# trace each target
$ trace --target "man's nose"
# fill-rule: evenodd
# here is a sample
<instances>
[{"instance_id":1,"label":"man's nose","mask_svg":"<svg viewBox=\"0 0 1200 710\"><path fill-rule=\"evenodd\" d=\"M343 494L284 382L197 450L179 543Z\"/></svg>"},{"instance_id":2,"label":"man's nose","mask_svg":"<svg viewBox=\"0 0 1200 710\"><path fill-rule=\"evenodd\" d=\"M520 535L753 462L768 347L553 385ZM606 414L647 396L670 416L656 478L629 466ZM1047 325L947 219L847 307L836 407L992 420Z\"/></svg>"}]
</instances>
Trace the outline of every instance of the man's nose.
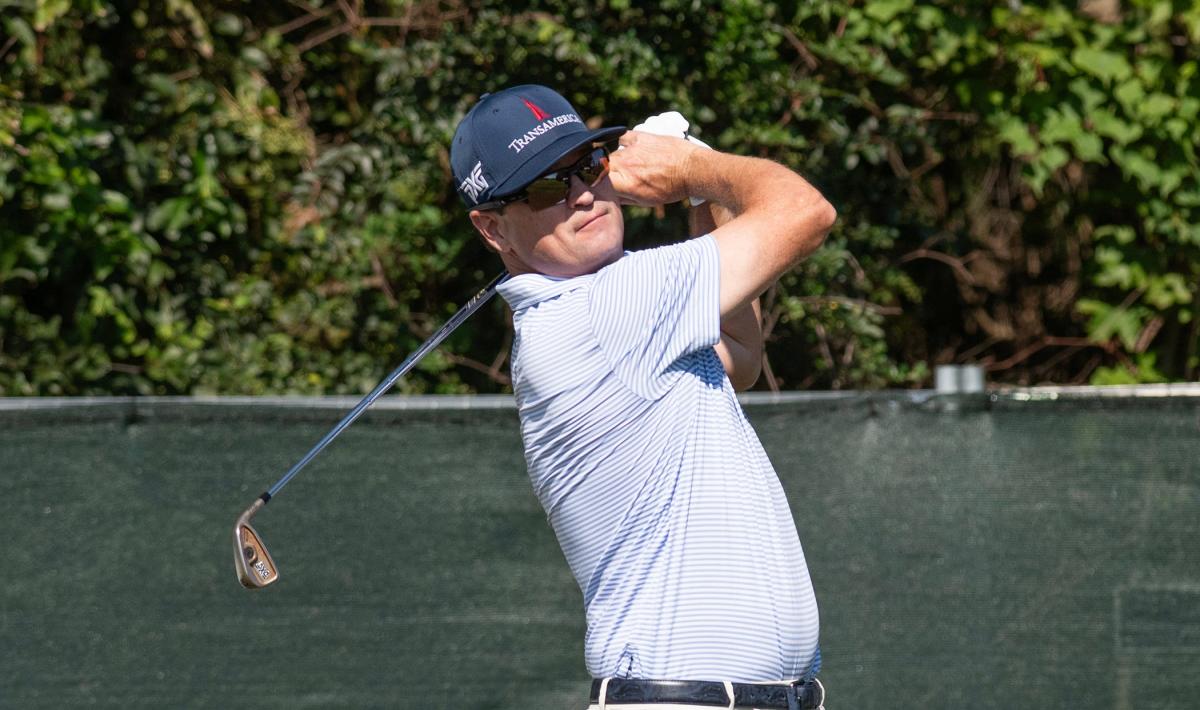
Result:
<instances>
[{"instance_id":1,"label":"man's nose","mask_svg":"<svg viewBox=\"0 0 1200 710\"><path fill-rule=\"evenodd\" d=\"M588 206L594 201L595 197L591 187L577 174L571 177L568 199L568 203L571 207L582 206Z\"/></svg>"}]
</instances>

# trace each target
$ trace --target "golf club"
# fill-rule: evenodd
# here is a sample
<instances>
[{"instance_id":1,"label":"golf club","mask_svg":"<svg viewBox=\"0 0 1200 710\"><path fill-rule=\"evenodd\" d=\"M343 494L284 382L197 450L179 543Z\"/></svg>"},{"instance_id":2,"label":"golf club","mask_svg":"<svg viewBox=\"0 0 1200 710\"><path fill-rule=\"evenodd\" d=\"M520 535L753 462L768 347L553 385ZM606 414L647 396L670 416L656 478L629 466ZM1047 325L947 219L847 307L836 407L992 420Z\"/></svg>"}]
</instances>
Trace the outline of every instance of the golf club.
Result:
<instances>
[{"instance_id":1,"label":"golf club","mask_svg":"<svg viewBox=\"0 0 1200 710\"><path fill-rule=\"evenodd\" d=\"M234 546L235 566L241 584L248 589L260 589L277 581L279 574L278 568L258 533L251 524L251 519L308 463L352 423L374 402L493 296L498 285L508 278L507 272L502 272L479 292L360 402L272 487L258 497L238 518L234 530Z\"/></svg>"}]
</instances>

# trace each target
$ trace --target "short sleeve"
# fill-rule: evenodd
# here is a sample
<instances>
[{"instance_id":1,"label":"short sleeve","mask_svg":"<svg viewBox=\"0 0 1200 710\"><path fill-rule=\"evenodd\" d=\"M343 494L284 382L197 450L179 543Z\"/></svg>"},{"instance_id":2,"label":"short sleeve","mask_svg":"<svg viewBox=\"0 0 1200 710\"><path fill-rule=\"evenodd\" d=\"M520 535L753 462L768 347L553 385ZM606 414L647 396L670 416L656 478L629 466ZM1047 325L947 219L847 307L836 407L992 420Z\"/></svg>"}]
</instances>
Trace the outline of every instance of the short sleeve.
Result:
<instances>
[{"instance_id":1,"label":"short sleeve","mask_svg":"<svg viewBox=\"0 0 1200 710\"><path fill-rule=\"evenodd\" d=\"M631 253L597 273L590 292L589 312L595 336L604 355L619 378L636 393L649 399L657 399L665 393L672 379L681 373L674 366L681 358L716 344L720 337L719 286L719 253L714 239L709 235L678 244Z\"/></svg>"}]
</instances>

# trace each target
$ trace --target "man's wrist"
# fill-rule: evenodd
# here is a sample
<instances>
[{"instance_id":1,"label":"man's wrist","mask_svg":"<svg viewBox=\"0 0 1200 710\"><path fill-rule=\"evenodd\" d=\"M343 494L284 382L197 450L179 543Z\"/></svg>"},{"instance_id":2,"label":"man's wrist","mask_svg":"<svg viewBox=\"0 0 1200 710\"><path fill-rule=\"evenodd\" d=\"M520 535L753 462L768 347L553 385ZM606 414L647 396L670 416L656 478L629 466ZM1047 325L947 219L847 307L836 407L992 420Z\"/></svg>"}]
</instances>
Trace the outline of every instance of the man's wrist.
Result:
<instances>
[{"instance_id":1,"label":"man's wrist","mask_svg":"<svg viewBox=\"0 0 1200 710\"><path fill-rule=\"evenodd\" d=\"M702 150L712 150L708 144L689 134L685 133L685 139L691 144ZM690 195L688 199L690 204L693 208L703 205L707 200L702 197Z\"/></svg>"},{"instance_id":2,"label":"man's wrist","mask_svg":"<svg viewBox=\"0 0 1200 710\"><path fill-rule=\"evenodd\" d=\"M712 158L717 155L716 151L709 149L693 146L688 152L684 168L684 181L685 191L689 196L693 207L701 205L714 198L712 185L715 166Z\"/></svg>"}]
</instances>

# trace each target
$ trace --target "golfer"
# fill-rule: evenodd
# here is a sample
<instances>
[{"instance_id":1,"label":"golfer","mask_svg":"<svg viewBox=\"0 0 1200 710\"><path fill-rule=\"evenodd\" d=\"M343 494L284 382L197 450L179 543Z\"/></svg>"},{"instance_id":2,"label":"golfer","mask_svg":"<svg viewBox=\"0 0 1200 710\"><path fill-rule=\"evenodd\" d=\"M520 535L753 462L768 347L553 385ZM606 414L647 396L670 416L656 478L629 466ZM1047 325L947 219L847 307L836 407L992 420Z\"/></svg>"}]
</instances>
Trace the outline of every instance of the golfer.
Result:
<instances>
[{"instance_id":1,"label":"golfer","mask_svg":"<svg viewBox=\"0 0 1200 710\"><path fill-rule=\"evenodd\" d=\"M779 480L735 396L735 385L751 386L759 374L762 344L756 300L778 277L819 246L835 219L833 207L802 177L774 162L719 153L685 139L617 128L589 129L568 101L547 87L526 84L483 96L462 121L452 141L451 160L456 185L476 228L513 276L498 288L512 309L515 329L511 366L529 476L582 592L588 626L584 645L593 707L817 708L824 696L815 675L819 662L817 605L792 514ZM624 250L621 205L662 205L692 198L727 208L731 219L705 234L666 247L630 252ZM621 149L611 153L603 144L617 140Z\"/></svg>"}]
</instances>

